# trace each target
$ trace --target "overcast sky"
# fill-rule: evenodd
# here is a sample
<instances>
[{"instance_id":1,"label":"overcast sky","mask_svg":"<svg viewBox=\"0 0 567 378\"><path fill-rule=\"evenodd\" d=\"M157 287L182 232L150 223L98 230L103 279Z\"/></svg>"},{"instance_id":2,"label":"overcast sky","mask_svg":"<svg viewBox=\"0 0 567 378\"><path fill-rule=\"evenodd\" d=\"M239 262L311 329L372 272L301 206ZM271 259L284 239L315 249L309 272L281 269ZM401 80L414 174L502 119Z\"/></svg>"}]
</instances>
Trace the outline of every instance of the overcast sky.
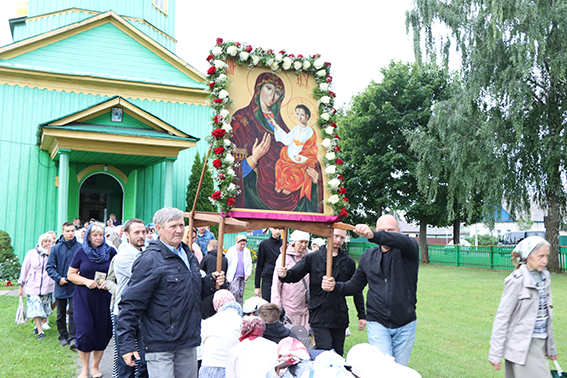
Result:
<instances>
[{"instance_id":1,"label":"overcast sky","mask_svg":"<svg viewBox=\"0 0 567 378\"><path fill-rule=\"evenodd\" d=\"M337 95L336 106L347 103L353 95L363 91L370 82L381 80L380 68L388 65L391 60L400 60L406 62L414 60L411 35L406 34L405 13L413 5L411 0L385 1L350 0L301 1L299 8L288 3L272 3L258 0L237 2L225 0L217 0L213 2L177 0L175 37L178 41L176 54L201 72L206 72L208 64L205 60L210 48L214 46L217 37L250 44L254 47L278 50L285 49L288 53L310 55L319 54L327 61L332 63L333 89ZM0 0L0 46L12 43L8 20L16 16L16 0Z\"/></svg>"}]
</instances>

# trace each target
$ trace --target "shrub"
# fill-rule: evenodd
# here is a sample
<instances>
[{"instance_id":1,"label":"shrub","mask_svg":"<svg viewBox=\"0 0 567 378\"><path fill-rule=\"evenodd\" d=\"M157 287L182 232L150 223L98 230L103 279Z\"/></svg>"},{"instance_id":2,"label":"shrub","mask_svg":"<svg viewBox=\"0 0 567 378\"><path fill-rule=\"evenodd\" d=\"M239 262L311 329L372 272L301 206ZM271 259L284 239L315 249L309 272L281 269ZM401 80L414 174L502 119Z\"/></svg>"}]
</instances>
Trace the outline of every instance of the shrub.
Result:
<instances>
[{"instance_id":1,"label":"shrub","mask_svg":"<svg viewBox=\"0 0 567 378\"><path fill-rule=\"evenodd\" d=\"M478 235L478 245L480 246L484 246L497 245L499 240L497 236L495 236L488 234L484 234L482 235ZM472 237L466 238L467 241L471 243L471 245L475 245L475 236L470 236Z\"/></svg>"},{"instance_id":2,"label":"shrub","mask_svg":"<svg viewBox=\"0 0 567 378\"><path fill-rule=\"evenodd\" d=\"M16 257L13 251L13 247L11 245L11 239L8 233L2 230L0 230L0 262L4 262L4 261L12 259Z\"/></svg>"},{"instance_id":3,"label":"shrub","mask_svg":"<svg viewBox=\"0 0 567 378\"><path fill-rule=\"evenodd\" d=\"M19 278L21 266L17 257L0 262L0 279L5 281L9 280L15 282Z\"/></svg>"}]
</instances>

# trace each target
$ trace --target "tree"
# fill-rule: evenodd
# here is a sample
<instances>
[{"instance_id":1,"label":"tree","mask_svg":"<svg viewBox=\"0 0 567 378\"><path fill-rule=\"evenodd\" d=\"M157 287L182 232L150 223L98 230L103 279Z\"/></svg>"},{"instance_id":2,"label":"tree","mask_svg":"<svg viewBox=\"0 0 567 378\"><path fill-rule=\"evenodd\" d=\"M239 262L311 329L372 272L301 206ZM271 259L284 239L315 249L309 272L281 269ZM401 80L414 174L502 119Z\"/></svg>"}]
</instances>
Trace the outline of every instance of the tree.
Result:
<instances>
[{"instance_id":1,"label":"tree","mask_svg":"<svg viewBox=\"0 0 567 378\"><path fill-rule=\"evenodd\" d=\"M187 188L186 203L186 211L188 212L192 211L194 201L196 196L199 183L203 168L204 161L201 161L199 152L197 152L195 156L191 171ZM197 199L196 211L209 212L217 212L218 210L215 205L213 205L209 199L209 197L214 191L214 184L211 172L207 169L204 176L201 189L198 200ZM217 232L218 226L212 226L211 229L216 236Z\"/></svg>"},{"instance_id":2,"label":"tree","mask_svg":"<svg viewBox=\"0 0 567 378\"><path fill-rule=\"evenodd\" d=\"M423 261L428 261L426 234L426 224L441 226L448 224L445 209L445 203L442 198L431 200L419 193L416 174L417 156L409 150L409 144L404 133L417 127L426 127L431 115L431 109L434 103L445 99L450 80L446 71L433 66L419 68L411 63L393 62L381 70L384 77L381 83L372 82L363 92L353 98L349 108L341 117L341 134L345 165L344 173L347 191L351 205L352 218L354 222L372 224L382 213L383 209L403 210L407 219L420 221L420 247Z\"/></svg>"},{"instance_id":3,"label":"tree","mask_svg":"<svg viewBox=\"0 0 567 378\"><path fill-rule=\"evenodd\" d=\"M545 221L547 239L551 244L549 266L550 270L559 270L558 247L558 229L567 198L562 175L566 167L565 147L567 140L565 125L567 105L567 8L563 1L527 1L496 0L491 2L452 0L441 2L433 0L416 0L415 8L406 14L407 23L414 32L414 47L417 59L421 61L421 32L425 31L426 55L433 61L437 55L434 25L439 22L450 31L451 37L442 37L441 50L447 62L450 40L455 42L461 61L462 90L459 98L451 101L445 108L457 122L440 122L439 131L447 133L450 144L443 147L455 154L459 144L473 142L486 145L486 154L477 154L472 165L475 170L485 166L492 175L491 182L487 182L485 173L476 178L485 190L485 208L493 207L491 212L505 200L513 216L518 211L528 211L531 196L548 212ZM454 132L449 127L450 123L471 124L471 129L467 134L461 129ZM466 196L475 193L468 186Z\"/></svg>"}]
</instances>

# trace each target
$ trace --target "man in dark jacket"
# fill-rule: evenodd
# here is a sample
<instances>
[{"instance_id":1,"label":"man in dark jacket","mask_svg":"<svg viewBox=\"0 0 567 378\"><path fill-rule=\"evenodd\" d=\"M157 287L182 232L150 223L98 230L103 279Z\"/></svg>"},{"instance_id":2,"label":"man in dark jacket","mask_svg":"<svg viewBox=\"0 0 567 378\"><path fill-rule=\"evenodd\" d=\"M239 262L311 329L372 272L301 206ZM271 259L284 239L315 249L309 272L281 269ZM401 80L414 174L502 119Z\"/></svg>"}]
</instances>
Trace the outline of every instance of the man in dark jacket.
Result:
<instances>
[{"instance_id":1,"label":"man in dark jacket","mask_svg":"<svg viewBox=\"0 0 567 378\"><path fill-rule=\"evenodd\" d=\"M46 267L47 274L55 281L54 296L56 300L57 312L56 322L59 334L59 342L61 346L69 345L71 349L75 347L76 330L74 321L73 310L73 299L75 288L75 284L67 280L67 275L70 264L75 253L82 246L76 241L75 234L76 229L74 224L70 222L65 222L62 226L62 235L57 244L52 247ZM68 306L69 324L67 331L67 308Z\"/></svg>"},{"instance_id":2,"label":"man in dark jacket","mask_svg":"<svg viewBox=\"0 0 567 378\"><path fill-rule=\"evenodd\" d=\"M309 274L310 286L310 299L308 304L309 312L309 322L313 332L317 349L329 350L333 349L341 356L344 350L345 331L349 324L348 309L345 296L334 292L323 291L321 283L326 271L327 251L326 246L322 246L319 250L306 255L290 270L284 267L277 267L277 273L281 282L298 282L307 274ZM350 257L342 247L346 236L346 230L335 229L334 233L332 271L332 275L336 281L341 282L348 281L354 274L356 267L354 260ZM353 294L359 320L359 330L363 330L366 324L362 289Z\"/></svg>"},{"instance_id":3,"label":"man in dark jacket","mask_svg":"<svg viewBox=\"0 0 567 378\"><path fill-rule=\"evenodd\" d=\"M415 340L416 328L416 296L419 261L419 249L417 243L414 239L400 233L400 229L397 219L391 215L384 215L378 219L376 228L378 232L374 232L366 225L357 225L355 229L356 233L379 245L364 252L354 275L348 282L337 282L332 278L324 278L322 285L324 290L328 290L344 295L360 291L368 284L367 304L368 322L368 339L370 344L379 348L383 354L387 354L394 357L397 363L407 366Z\"/></svg>"},{"instance_id":4,"label":"man in dark jacket","mask_svg":"<svg viewBox=\"0 0 567 378\"><path fill-rule=\"evenodd\" d=\"M156 212L153 220L160 239L151 241L147 248L135 261L132 267L132 274L128 285L124 290L120 301L117 328L118 340L125 362L131 366L135 365L135 359L139 359L135 342L139 319L149 377L184 377L197 378L197 348L200 344L201 300L214 290L214 286L206 283L212 279L221 286L224 282L224 271L219 274L215 272L203 279L200 273L198 261L187 245L182 242L184 231L183 213L178 209L167 207Z\"/></svg>"},{"instance_id":5,"label":"man in dark jacket","mask_svg":"<svg viewBox=\"0 0 567 378\"><path fill-rule=\"evenodd\" d=\"M200 269L208 275L216 271L217 269L218 240L210 240L207 246L208 252L201 261L200 265ZM214 294L217 290L216 288L202 300L201 307L201 314L203 320L208 318L216 314L213 304L213 300ZM221 270L222 272L226 272L228 267L228 261L226 257L222 255ZM222 289L229 289L228 282L225 282L224 285L220 286L218 290Z\"/></svg>"},{"instance_id":6,"label":"man in dark jacket","mask_svg":"<svg viewBox=\"0 0 567 378\"><path fill-rule=\"evenodd\" d=\"M271 303L271 290L274 270L276 261L281 251L282 242L281 237L282 229L270 228L271 236L267 239L264 240L259 244L257 254L257 264L255 272L255 295L259 297L260 296L267 301Z\"/></svg>"}]
</instances>

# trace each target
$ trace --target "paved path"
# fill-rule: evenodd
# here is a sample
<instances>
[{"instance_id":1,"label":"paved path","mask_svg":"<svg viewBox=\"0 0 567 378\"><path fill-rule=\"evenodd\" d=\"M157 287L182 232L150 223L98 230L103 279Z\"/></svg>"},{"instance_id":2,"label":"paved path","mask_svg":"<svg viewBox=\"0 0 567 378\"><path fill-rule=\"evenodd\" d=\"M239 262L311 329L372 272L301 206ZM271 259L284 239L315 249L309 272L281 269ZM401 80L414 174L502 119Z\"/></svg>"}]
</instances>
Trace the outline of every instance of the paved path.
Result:
<instances>
[{"instance_id":1,"label":"paved path","mask_svg":"<svg viewBox=\"0 0 567 378\"><path fill-rule=\"evenodd\" d=\"M113 361L114 351L114 344L112 338L104 353L99 368L102 373L104 378L111 378L112 376ZM11 296L18 297L18 288L10 290L0 290L0 296ZM77 353L76 363L77 367L77 375L79 375L81 371L81 363Z\"/></svg>"}]
</instances>

